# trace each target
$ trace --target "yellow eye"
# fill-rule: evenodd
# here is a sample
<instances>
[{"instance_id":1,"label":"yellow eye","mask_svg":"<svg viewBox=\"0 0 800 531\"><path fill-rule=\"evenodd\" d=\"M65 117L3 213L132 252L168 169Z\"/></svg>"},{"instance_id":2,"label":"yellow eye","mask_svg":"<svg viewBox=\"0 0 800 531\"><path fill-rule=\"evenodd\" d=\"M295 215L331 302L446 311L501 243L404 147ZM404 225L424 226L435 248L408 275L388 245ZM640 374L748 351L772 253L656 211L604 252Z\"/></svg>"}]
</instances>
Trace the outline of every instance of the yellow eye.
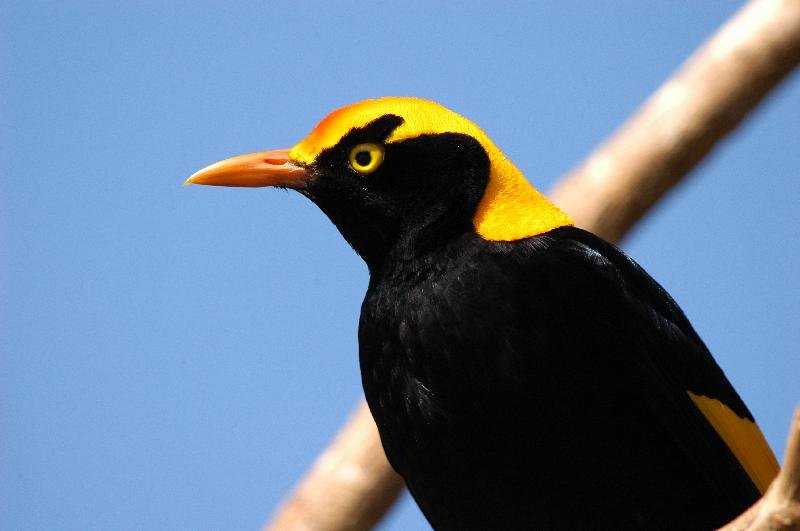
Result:
<instances>
[{"instance_id":1,"label":"yellow eye","mask_svg":"<svg viewBox=\"0 0 800 531\"><path fill-rule=\"evenodd\" d=\"M350 152L349 159L350 166L359 173L365 175L376 171L383 161L384 157L384 148L382 145L373 143L364 143L355 146Z\"/></svg>"}]
</instances>

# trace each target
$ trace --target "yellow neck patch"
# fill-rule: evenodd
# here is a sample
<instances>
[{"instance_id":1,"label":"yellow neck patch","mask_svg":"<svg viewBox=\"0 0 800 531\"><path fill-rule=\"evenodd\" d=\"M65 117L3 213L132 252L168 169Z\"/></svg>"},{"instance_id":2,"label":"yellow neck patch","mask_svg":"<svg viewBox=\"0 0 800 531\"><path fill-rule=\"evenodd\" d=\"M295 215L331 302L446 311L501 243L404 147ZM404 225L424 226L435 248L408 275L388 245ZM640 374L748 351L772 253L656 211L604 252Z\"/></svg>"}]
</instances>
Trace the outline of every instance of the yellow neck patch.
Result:
<instances>
[{"instance_id":1,"label":"yellow neck patch","mask_svg":"<svg viewBox=\"0 0 800 531\"><path fill-rule=\"evenodd\" d=\"M572 224L572 220L535 189L480 128L465 118L434 102L422 99L401 97L388 97L379 99L368 100L345 107L333 112L321 121L308 136L290 150L289 157L299 164L312 165L322 151L337 144L352 128L362 127L382 116L389 114L400 116L405 121L391 133L386 143L398 142L425 134L456 133L471 135L482 145L490 160L490 175L486 190L473 217L473 223L478 234L487 240L500 241L512 241L544 233L555 228Z\"/></svg>"}]
</instances>

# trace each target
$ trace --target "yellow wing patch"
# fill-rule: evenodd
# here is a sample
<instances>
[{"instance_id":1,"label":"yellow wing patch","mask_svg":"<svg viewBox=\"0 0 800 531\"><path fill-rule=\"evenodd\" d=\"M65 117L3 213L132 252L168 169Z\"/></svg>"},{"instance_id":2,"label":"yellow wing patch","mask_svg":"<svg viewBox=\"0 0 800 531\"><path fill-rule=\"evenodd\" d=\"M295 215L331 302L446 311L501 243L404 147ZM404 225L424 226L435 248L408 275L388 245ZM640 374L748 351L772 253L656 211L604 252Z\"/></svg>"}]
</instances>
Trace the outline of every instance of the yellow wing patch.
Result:
<instances>
[{"instance_id":1,"label":"yellow wing patch","mask_svg":"<svg viewBox=\"0 0 800 531\"><path fill-rule=\"evenodd\" d=\"M723 440L735 456L758 489L763 494L778 472L779 466L763 435L755 423L745 418L741 418L719 400L689 392L689 396Z\"/></svg>"},{"instance_id":2,"label":"yellow wing patch","mask_svg":"<svg viewBox=\"0 0 800 531\"><path fill-rule=\"evenodd\" d=\"M337 144L345 134L354 128L363 126L384 115L393 114L402 117L404 122L392 132L386 143L397 142L425 134L460 133L473 137L482 145L490 160L490 176L486 191L473 217L473 223L477 233L487 240L502 241L512 241L540 234L555 228L573 224L571 219L528 183L523 175L478 126L462 116L432 101L405 97L389 97L360 102L335 111L322 120L307 137L291 149L289 157L296 162L307 165L312 164L322 151Z\"/></svg>"}]
</instances>

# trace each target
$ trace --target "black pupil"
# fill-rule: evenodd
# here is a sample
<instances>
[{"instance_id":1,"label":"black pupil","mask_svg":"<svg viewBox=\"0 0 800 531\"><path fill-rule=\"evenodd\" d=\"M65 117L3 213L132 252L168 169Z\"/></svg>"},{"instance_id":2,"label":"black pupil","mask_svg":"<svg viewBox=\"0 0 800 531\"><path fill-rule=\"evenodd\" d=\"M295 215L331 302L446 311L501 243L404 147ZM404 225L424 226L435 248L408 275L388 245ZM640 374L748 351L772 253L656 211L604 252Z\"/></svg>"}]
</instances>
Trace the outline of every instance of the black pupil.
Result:
<instances>
[{"instance_id":1,"label":"black pupil","mask_svg":"<svg viewBox=\"0 0 800 531\"><path fill-rule=\"evenodd\" d=\"M358 165L363 166L367 166L372 161L372 157L369 151L359 151L355 156L355 160Z\"/></svg>"}]
</instances>

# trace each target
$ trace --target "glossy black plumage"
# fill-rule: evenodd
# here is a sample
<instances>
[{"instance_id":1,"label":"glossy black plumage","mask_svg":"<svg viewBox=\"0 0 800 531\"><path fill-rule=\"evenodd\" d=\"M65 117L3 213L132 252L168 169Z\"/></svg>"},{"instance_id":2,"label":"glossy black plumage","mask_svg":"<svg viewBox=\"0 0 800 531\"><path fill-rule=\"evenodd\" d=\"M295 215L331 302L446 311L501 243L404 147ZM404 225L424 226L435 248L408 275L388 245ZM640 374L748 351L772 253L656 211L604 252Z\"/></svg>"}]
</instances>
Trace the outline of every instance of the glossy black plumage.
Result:
<instances>
[{"instance_id":1,"label":"glossy black plumage","mask_svg":"<svg viewBox=\"0 0 800 531\"><path fill-rule=\"evenodd\" d=\"M467 232L447 245L409 262L397 261L373 275L363 307L359 337L364 388L390 461L404 477L427 517L437 529L590 529L709 529L731 520L760 495L729 450L687 396L686 389L722 399L743 415L750 415L675 303L645 272L613 246L580 229L566 227L524 241L509 243L487 242Z\"/></svg>"}]
</instances>

